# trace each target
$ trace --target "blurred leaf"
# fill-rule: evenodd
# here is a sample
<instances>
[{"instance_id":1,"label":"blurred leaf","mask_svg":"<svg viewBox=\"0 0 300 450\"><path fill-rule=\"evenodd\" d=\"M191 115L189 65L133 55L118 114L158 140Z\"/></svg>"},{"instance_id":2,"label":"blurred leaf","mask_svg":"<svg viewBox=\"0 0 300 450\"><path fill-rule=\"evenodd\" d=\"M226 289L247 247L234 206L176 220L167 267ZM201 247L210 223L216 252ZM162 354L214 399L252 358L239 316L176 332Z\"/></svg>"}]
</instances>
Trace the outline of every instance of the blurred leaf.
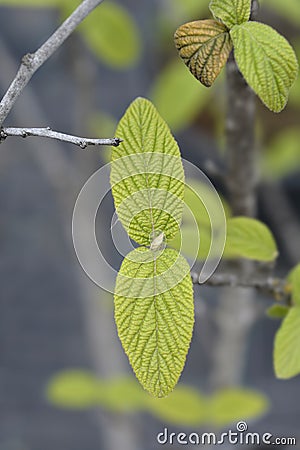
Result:
<instances>
[{"instance_id":1,"label":"blurred leaf","mask_svg":"<svg viewBox=\"0 0 300 450\"><path fill-rule=\"evenodd\" d=\"M68 408L85 409L96 405L97 401L98 391L100 387L99 383L96 377L90 373L82 370L68 370L60 373L52 378L48 385L46 394L48 399L51 403L61 407Z\"/></svg>"},{"instance_id":2,"label":"blurred leaf","mask_svg":"<svg viewBox=\"0 0 300 450\"><path fill-rule=\"evenodd\" d=\"M20 7L24 8L29 7L58 7L61 2L61 0L0 0L0 5L14 7Z\"/></svg>"},{"instance_id":3,"label":"blurred leaf","mask_svg":"<svg viewBox=\"0 0 300 450\"><path fill-rule=\"evenodd\" d=\"M92 135L96 136L111 137L115 136L115 132L117 125L117 121L114 117L109 114L105 112L101 111L90 115L88 119L88 129ZM101 148L101 157L105 163L110 163L112 150L111 146L105 146Z\"/></svg>"},{"instance_id":4,"label":"blurred leaf","mask_svg":"<svg viewBox=\"0 0 300 450\"><path fill-rule=\"evenodd\" d=\"M169 396L167 398L159 399L152 398L148 396L147 401L148 409L156 416L163 421L184 426L189 426L198 425L207 422L207 399L201 395L198 390L189 387L181 386L183 385L177 387L175 391Z\"/></svg>"},{"instance_id":5,"label":"blurred leaf","mask_svg":"<svg viewBox=\"0 0 300 450\"><path fill-rule=\"evenodd\" d=\"M210 228L203 226L198 228L197 224L191 224L183 224L180 231L174 238L170 243L170 246L176 249L188 258L193 259L205 260L207 257L210 249L211 241L211 232Z\"/></svg>"},{"instance_id":6,"label":"blurred leaf","mask_svg":"<svg viewBox=\"0 0 300 450\"><path fill-rule=\"evenodd\" d=\"M220 20L229 28L233 27L234 25L238 25L249 20L250 16L251 8L251 0L211 0L210 5L210 9L215 18Z\"/></svg>"},{"instance_id":7,"label":"blurred leaf","mask_svg":"<svg viewBox=\"0 0 300 450\"><path fill-rule=\"evenodd\" d=\"M276 134L273 140L264 154L263 165L263 173L270 178L277 179L285 176L294 171L300 170L300 130L297 128L289 128Z\"/></svg>"},{"instance_id":8,"label":"blurred leaf","mask_svg":"<svg viewBox=\"0 0 300 450\"><path fill-rule=\"evenodd\" d=\"M275 336L274 349L274 365L276 376L281 379L288 379L300 374L300 307L292 307L283 321Z\"/></svg>"},{"instance_id":9,"label":"blurred leaf","mask_svg":"<svg viewBox=\"0 0 300 450\"><path fill-rule=\"evenodd\" d=\"M204 86L209 87L211 86L225 64L232 48L232 43L227 28L219 22L214 20L209 19L207 20L195 21L184 24L177 29L174 36L175 44L180 56L191 72Z\"/></svg>"},{"instance_id":10,"label":"blurred leaf","mask_svg":"<svg viewBox=\"0 0 300 450\"><path fill-rule=\"evenodd\" d=\"M288 306L279 304L274 304L270 306L266 311L267 316L273 319L283 319L288 313L290 309Z\"/></svg>"},{"instance_id":11,"label":"blurred leaf","mask_svg":"<svg viewBox=\"0 0 300 450\"><path fill-rule=\"evenodd\" d=\"M262 23L254 22L247 22L241 25L236 25L231 29L230 34L233 41L235 58L239 68L247 82L260 98L265 105L272 111L279 112L284 108L287 102L289 91L297 77L298 73L298 63L293 49L287 40L271 27Z\"/></svg>"},{"instance_id":12,"label":"blurred leaf","mask_svg":"<svg viewBox=\"0 0 300 450\"><path fill-rule=\"evenodd\" d=\"M294 304L295 305L300 307L300 264L298 264L290 273L288 277L288 281L289 280L291 284L292 296L292 300Z\"/></svg>"},{"instance_id":13,"label":"blurred leaf","mask_svg":"<svg viewBox=\"0 0 300 450\"><path fill-rule=\"evenodd\" d=\"M151 90L150 97L161 115L173 131L179 131L188 126L206 104L210 96L210 92L200 85L191 75L186 69L180 60L176 59L166 66L159 74Z\"/></svg>"},{"instance_id":14,"label":"blurred leaf","mask_svg":"<svg viewBox=\"0 0 300 450\"><path fill-rule=\"evenodd\" d=\"M217 426L221 427L238 421L242 419L247 420L255 418L260 416L266 412L269 406L269 403L267 397L257 391L239 388L228 388L215 393L210 400L210 410L211 422Z\"/></svg>"},{"instance_id":15,"label":"blurred leaf","mask_svg":"<svg viewBox=\"0 0 300 450\"><path fill-rule=\"evenodd\" d=\"M112 2L104 2L98 7L80 24L78 28L90 48L99 59L116 69L123 69L131 66L136 63L140 55L141 49L140 43L141 41L138 29L131 15L121 4ZM66 17L75 9L74 0L64 0L61 8L63 16Z\"/></svg>"},{"instance_id":16,"label":"blurred leaf","mask_svg":"<svg viewBox=\"0 0 300 450\"><path fill-rule=\"evenodd\" d=\"M231 214L229 205L223 197L218 194L208 185L195 179L189 178L186 181L184 196L184 201L185 205L184 210L184 222L191 222L195 219L198 224L208 227L211 227L211 220L209 214L214 217L214 224L222 224L224 220L224 213L226 218L230 217ZM220 200L223 207L223 211L220 207Z\"/></svg>"},{"instance_id":17,"label":"blurred leaf","mask_svg":"<svg viewBox=\"0 0 300 450\"><path fill-rule=\"evenodd\" d=\"M192 334L194 318L193 289L189 265L179 253L172 249L166 249L161 252L154 252L144 247L140 247L129 253L124 259L117 277L115 292L115 318L120 340L138 379L144 388L156 397L163 397L169 394L174 388L183 369Z\"/></svg>"},{"instance_id":18,"label":"blurred leaf","mask_svg":"<svg viewBox=\"0 0 300 450\"><path fill-rule=\"evenodd\" d=\"M181 15L181 20L184 20L189 18L190 17L195 17L195 16L200 18L200 16L208 13L209 9L208 4L209 6L209 0L201 0L199 3L199 0L171 0L171 4L175 11L179 11Z\"/></svg>"},{"instance_id":19,"label":"blurred leaf","mask_svg":"<svg viewBox=\"0 0 300 450\"><path fill-rule=\"evenodd\" d=\"M224 257L239 257L261 261L273 261L278 255L276 244L272 234L268 227L260 221L251 218L243 217L235 217L227 220L227 238L224 253Z\"/></svg>"},{"instance_id":20,"label":"blurred leaf","mask_svg":"<svg viewBox=\"0 0 300 450\"><path fill-rule=\"evenodd\" d=\"M289 0L285 2L281 0L260 0L260 2L262 6L266 6L271 9L275 11L295 24L299 26L300 23L299 4L299 0Z\"/></svg>"},{"instance_id":21,"label":"blurred leaf","mask_svg":"<svg viewBox=\"0 0 300 450\"><path fill-rule=\"evenodd\" d=\"M102 406L114 412L126 412L137 411L144 408L147 395L133 377L122 377L104 381L104 389L101 390L101 394L98 398L98 403Z\"/></svg>"},{"instance_id":22,"label":"blurred leaf","mask_svg":"<svg viewBox=\"0 0 300 450\"><path fill-rule=\"evenodd\" d=\"M120 146L114 148L112 152L111 177L112 190L116 211L121 222L131 238L141 245L149 245L153 231L162 232L167 240L172 239L178 231L182 216L184 191L184 174L178 146L167 125L157 112L151 102L142 98L137 98L128 108L118 125L116 135L124 140Z\"/></svg>"}]
</instances>

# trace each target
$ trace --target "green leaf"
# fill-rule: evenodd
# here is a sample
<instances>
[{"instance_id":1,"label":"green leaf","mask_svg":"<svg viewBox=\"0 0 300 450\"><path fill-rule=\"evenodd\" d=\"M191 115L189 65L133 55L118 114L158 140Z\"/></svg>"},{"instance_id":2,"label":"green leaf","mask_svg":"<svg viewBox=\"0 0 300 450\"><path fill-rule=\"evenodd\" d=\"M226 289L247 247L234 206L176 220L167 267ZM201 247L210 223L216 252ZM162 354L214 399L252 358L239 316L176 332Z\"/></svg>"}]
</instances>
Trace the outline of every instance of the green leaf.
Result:
<instances>
[{"instance_id":1,"label":"green leaf","mask_svg":"<svg viewBox=\"0 0 300 450\"><path fill-rule=\"evenodd\" d=\"M300 307L300 264L298 264L291 272L289 275L288 280L289 280L291 284L292 296L292 300L295 305Z\"/></svg>"},{"instance_id":2,"label":"green leaf","mask_svg":"<svg viewBox=\"0 0 300 450\"><path fill-rule=\"evenodd\" d=\"M120 377L108 380L98 380L98 384L103 387L97 396L97 403L101 406L113 412L133 412L145 409L146 397L145 393L133 377Z\"/></svg>"},{"instance_id":3,"label":"green leaf","mask_svg":"<svg viewBox=\"0 0 300 450\"><path fill-rule=\"evenodd\" d=\"M288 306L279 304L274 304L266 310L266 312L267 316L273 319L283 319L288 313L290 309Z\"/></svg>"},{"instance_id":4,"label":"green leaf","mask_svg":"<svg viewBox=\"0 0 300 450\"><path fill-rule=\"evenodd\" d=\"M61 407L68 408L84 409L97 405L97 395L99 387L98 381L96 377L90 373L83 370L68 370L60 373L52 378L50 383L48 384L46 394L48 399L51 403Z\"/></svg>"},{"instance_id":5,"label":"green leaf","mask_svg":"<svg viewBox=\"0 0 300 450\"><path fill-rule=\"evenodd\" d=\"M168 241L174 237L179 228L182 216L184 192L184 174L178 146L171 134L169 129L152 104L146 99L138 98L130 105L118 126L116 135L125 140L120 146L114 148L112 153L111 174L112 192L118 217L131 238L142 245L150 245L153 238L163 233L164 238Z\"/></svg>"},{"instance_id":6,"label":"green leaf","mask_svg":"<svg viewBox=\"0 0 300 450\"><path fill-rule=\"evenodd\" d=\"M170 243L170 247L171 246L179 251L184 255L194 260L196 259L201 260L206 260L208 256L210 250L211 244L211 232L210 228L203 226L198 228L197 224L188 224L183 224L180 231L174 238Z\"/></svg>"},{"instance_id":7,"label":"green leaf","mask_svg":"<svg viewBox=\"0 0 300 450\"><path fill-rule=\"evenodd\" d=\"M152 87L150 97L161 115L173 131L180 131L190 124L191 122L203 108L209 99L210 92L203 87L200 87L199 84L191 74L186 69L177 57L176 60L172 61L160 72Z\"/></svg>"},{"instance_id":8,"label":"green leaf","mask_svg":"<svg viewBox=\"0 0 300 450\"><path fill-rule=\"evenodd\" d=\"M247 420L259 417L267 411L269 404L266 396L256 391L247 389L237 388L228 388L216 392L212 397L210 401L210 421L211 423L221 427L238 421L242 419Z\"/></svg>"},{"instance_id":9,"label":"green leaf","mask_svg":"<svg viewBox=\"0 0 300 450\"><path fill-rule=\"evenodd\" d=\"M274 365L276 376L281 379L288 379L300 374L300 307L292 307L284 320L275 337L274 350Z\"/></svg>"},{"instance_id":10,"label":"green leaf","mask_svg":"<svg viewBox=\"0 0 300 450\"><path fill-rule=\"evenodd\" d=\"M299 129L295 127L296 128L289 128L278 133L274 136L263 156L263 174L271 179L277 179L285 176L300 169L300 148L299 144L300 140L300 133Z\"/></svg>"},{"instance_id":11,"label":"green leaf","mask_svg":"<svg viewBox=\"0 0 300 450\"><path fill-rule=\"evenodd\" d=\"M160 252L154 251L141 247L129 253L123 262L117 278L115 292L115 318L121 342L138 379L145 389L157 397L163 397L169 394L174 388L183 369L191 338L194 322L193 289L189 266L183 257L179 255L177 251L170 249L166 249Z\"/></svg>"},{"instance_id":12,"label":"green leaf","mask_svg":"<svg viewBox=\"0 0 300 450\"><path fill-rule=\"evenodd\" d=\"M207 406L208 402L206 398L200 394L198 390L182 385L177 387L175 391L171 395L166 398L158 399L147 397L147 405L149 410L162 421L183 426L195 426L207 422Z\"/></svg>"},{"instance_id":13,"label":"green leaf","mask_svg":"<svg viewBox=\"0 0 300 450\"><path fill-rule=\"evenodd\" d=\"M237 25L232 28L230 32L234 47L234 55L239 68L247 82L260 98L263 102L271 111L279 112L286 106L289 90L297 77L298 71L298 63L293 49L285 38L272 28L264 24L256 22L248 22L241 25Z\"/></svg>"},{"instance_id":14,"label":"green leaf","mask_svg":"<svg viewBox=\"0 0 300 450\"><path fill-rule=\"evenodd\" d=\"M96 56L110 66L121 69L131 66L136 63L140 55L141 49L140 43L141 41L137 27L132 17L121 4L109 2L104 2L89 15L78 28L87 43Z\"/></svg>"},{"instance_id":15,"label":"green leaf","mask_svg":"<svg viewBox=\"0 0 300 450\"><path fill-rule=\"evenodd\" d=\"M230 36L226 27L218 21L212 20L202 20L187 23L179 27L176 31L174 36L175 44L180 56L191 72L201 83L207 87L211 86L225 64L227 60L232 47Z\"/></svg>"},{"instance_id":16,"label":"green leaf","mask_svg":"<svg viewBox=\"0 0 300 450\"><path fill-rule=\"evenodd\" d=\"M212 13L216 19L220 19L228 28L232 28L234 25L238 25L248 21L250 17L251 9L251 0L211 0L210 5L210 9Z\"/></svg>"},{"instance_id":17,"label":"green leaf","mask_svg":"<svg viewBox=\"0 0 300 450\"><path fill-rule=\"evenodd\" d=\"M236 217L228 220L227 225L227 237L224 252L224 256L230 258L235 258L239 257L261 261L273 261L278 255L276 244L273 235L267 226L261 222L252 218L242 217Z\"/></svg>"}]
</instances>

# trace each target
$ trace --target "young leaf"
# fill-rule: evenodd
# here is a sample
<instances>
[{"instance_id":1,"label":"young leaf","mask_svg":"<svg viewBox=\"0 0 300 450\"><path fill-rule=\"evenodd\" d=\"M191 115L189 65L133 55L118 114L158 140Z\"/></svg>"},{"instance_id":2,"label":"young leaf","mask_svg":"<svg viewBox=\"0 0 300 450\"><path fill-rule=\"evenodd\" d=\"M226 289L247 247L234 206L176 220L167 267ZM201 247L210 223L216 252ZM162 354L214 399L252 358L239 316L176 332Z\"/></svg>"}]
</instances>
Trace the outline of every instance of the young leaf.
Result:
<instances>
[{"instance_id":1,"label":"young leaf","mask_svg":"<svg viewBox=\"0 0 300 450\"><path fill-rule=\"evenodd\" d=\"M199 84L195 78L188 72L180 60L177 58L166 66L159 74L152 87L150 97L161 115L168 124L172 131L178 131L184 129L195 117L203 108L209 100L210 92L203 87L199 88Z\"/></svg>"},{"instance_id":2,"label":"young leaf","mask_svg":"<svg viewBox=\"0 0 300 450\"><path fill-rule=\"evenodd\" d=\"M300 307L292 307L284 320L275 337L274 350L274 365L276 376L281 379L288 379L297 375L300 373Z\"/></svg>"},{"instance_id":3,"label":"young leaf","mask_svg":"<svg viewBox=\"0 0 300 450\"><path fill-rule=\"evenodd\" d=\"M288 313L290 309L288 306L279 304L273 304L273 305L269 307L266 311L267 316L273 319L283 319Z\"/></svg>"},{"instance_id":4,"label":"young leaf","mask_svg":"<svg viewBox=\"0 0 300 450\"><path fill-rule=\"evenodd\" d=\"M173 238L178 230L182 216L184 192L184 174L178 146L171 134L169 128L157 112L152 103L145 99L138 98L130 105L117 128L116 135L124 140L120 146L114 148L112 153L111 174L112 192L118 217L131 238L142 245L150 245L153 238L163 232L167 241Z\"/></svg>"},{"instance_id":5,"label":"young leaf","mask_svg":"<svg viewBox=\"0 0 300 450\"><path fill-rule=\"evenodd\" d=\"M247 82L260 98L263 102L271 111L279 112L286 106L289 90L297 77L298 71L298 63L293 49L285 38L269 26L256 22L248 22L233 27L230 32L234 47L234 53L236 61L240 70Z\"/></svg>"},{"instance_id":6,"label":"young leaf","mask_svg":"<svg viewBox=\"0 0 300 450\"><path fill-rule=\"evenodd\" d=\"M227 236L224 254L225 257L241 257L261 261L272 261L277 257L278 253L275 241L271 232L266 225L259 221L251 218L241 217L235 217L227 220Z\"/></svg>"},{"instance_id":7,"label":"young leaf","mask_svg":"<svg viewBox=\"0 0 300 450\"><path fill-rule=\"evenodd\" d=\"M211 0L209 8L216 19L220 19L228 28L232 28L234 25L238 25L248 21L250 17L251 9L251 0Z\"/></svg>"},{"instance_id":8,"label":"young leaf","mask_svg":"<svg viewBox=\"0 0 300 450\"><path fill-rule=\"evenodd\" d=\"M189 265L175 250L167 249L161 252L154 252L142 247L130 252L123 262L117 278L115 292L115 318L121 342L138 379L145 389L157 397L163 397L169 394L174 388L183 369L192 334L194 321L193 290Z\"/></svg>"},{"instance_id":9,"label":"young leaf","mask_svg":"<svg viewBox=\"0 0 300 450\"><path fill-rule=\"evenodd\" d=\"M295 305L300 307L300 264L298 264L291 272L289 275L288 280L289 280L291 284L292 294L292 300Z\"/></svg>"},{"instance_id":10,"label":"young leaf","mask_svg":"<svg viewBox=\"0 0 300 450\"><path fill-rule=\"evenodd\" d=\"M244 419L242 420L255 418L262 415L267 411L269 404L268 399L261 393L253 390L238 388L228 388L216 392L212 397L210 403L210 415L211 417L210 422L219 427L236 422L242 418Z\"/></svg>"},{"instance_id":11,"label":"young leaf","mask_svg":"<svg viewBox=\"0 0 300 450\"><path fill-rule=\"evenodd\" d=\"M187 23L179 27L176 31L174 36L175 44L180 56L191 72L201 83L207 87L211 86L225 64L227 60L232 47L232 43L226 26L219 22L214 20L202 20Z\"/></svg>"}]
</instances>

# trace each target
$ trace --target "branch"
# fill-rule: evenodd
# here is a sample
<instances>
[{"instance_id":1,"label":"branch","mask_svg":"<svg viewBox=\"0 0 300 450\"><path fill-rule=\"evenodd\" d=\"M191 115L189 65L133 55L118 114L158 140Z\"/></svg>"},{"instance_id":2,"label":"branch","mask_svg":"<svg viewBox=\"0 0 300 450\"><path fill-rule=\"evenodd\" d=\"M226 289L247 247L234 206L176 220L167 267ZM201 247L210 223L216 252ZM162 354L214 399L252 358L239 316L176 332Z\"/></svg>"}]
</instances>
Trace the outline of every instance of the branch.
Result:
<instances>
[{"instance_id":1,"label":"branch","mask_svg":"<svg viewBox=\"0 0 300 450\"><path fill-rule=\"evenodd\" d=\"M49 38L35 53L26 55L22 58L22 62L16 75L0 103L0 127L8 115L17 99L30 80L33 75L64 42L89 13L104 0L84 0L78 7Z\"/></svg>"},{"instance_id":2,"label":"branch","mask_svg":"<svg viewBox=\"0 0 300 450\"><path fill-rule=\"evenodd\" d=\"M79 146L84 149L88 146L93 146L106 145L117 146L123 141L119 138L101 139L93 139L81 137L74 136L59 132L53 131L50 127L44 128L14 128L8 127L0 129L0 143L8 137L12 136L16 136L24 138L32 136L39 137L55 139L63 142L67 142Z\"/></svg>"},{"instance_id":3,"label":"branch","mask_svg":"<svg viewBox=\"0 0 300 450\"><path fill-rule=\"evenodd\" d=\"M233 287L254 288L262 291L267 293L271 295L277 300L284 301L289 304L290 298L290 284L284 279L276 278L272 277L262 278L242 278L238 275L230 274L222 273L224 274L216 274L212 275L210 279L206 281L205 285L217 287L228 286ZM192 280L194 284L199 284L199 274L192 272L191 274Z\"/></svg>"}]
</instances>

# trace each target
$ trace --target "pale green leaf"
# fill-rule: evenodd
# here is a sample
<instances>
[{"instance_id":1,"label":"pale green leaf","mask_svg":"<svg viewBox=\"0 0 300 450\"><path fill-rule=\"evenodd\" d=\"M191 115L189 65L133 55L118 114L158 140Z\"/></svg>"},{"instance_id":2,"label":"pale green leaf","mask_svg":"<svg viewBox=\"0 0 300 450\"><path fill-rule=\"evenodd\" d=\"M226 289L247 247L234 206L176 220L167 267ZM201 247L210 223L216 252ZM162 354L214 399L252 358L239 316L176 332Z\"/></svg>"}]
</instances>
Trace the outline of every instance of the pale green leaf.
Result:
<instances>
[{"instance_id":1,"label":"pale green leaf","mask_svg":"<svg viewBox=\"0 0 300 450\"><path fill-rule=\"evenodd\" d=\"M266 312L267 316L273 319L283 319L288 313L290 309L288 306L280 304L274 304L266 310Z\"/></svg>"},{"instance_id":2,"label":"pale green leaf","mask_svg":"<svg viewBox=\"0 0 300 450\"><path fill-rule=\"evenodd\" d=\"M218 426L224 426L238 421L242 419L247 420L259 417L267 411L269 406L268 398L260 392L248 389L238 388L228 388L216 392L212 397L210 401L210 422Z\"/></svg>"},{"instance_id":3,"label":"pale green leaf","mask_svg":"<svg viewBox=\"0 0 300 450\"><path fill-rule=\"evenodd\" d=\"M298 71L298 63L293 49L286 39L268 25L256 22L248 22L241 25L236 25L231 29L230 34L233 41L235 58L239 68L247 82L260 98L263 102L271 111L280 112L286 105L289 91L297 77Z\"/></svg>"},{"instance_id":4,"label":"pale green leaf","mask_svg":"<svg viewBox=\"0 0 300 450\"><path fill-rule=\"evenodd\" d=\"M274 348L274 365L276 376L281 379L288 379L300 374L300 307L292 307L283 321L275 337Z\"/></svg>"},{"instance_id":5,"label":"pale green leaf","mask_svg":"<svg viewBox=\"0 0 300 450\"><path fill-rule=\"evenodd\" d=\"M235 217L227 220L227 235L224 253L224 257L235 258L239 257L261 261L273 261L278 255L276 244L273 235L267 226L261 222L255 219L244 217Z\"/></svg>"},{"instance_id":6,"label":"pale green leaf","mask_svg":"<svg viewBox=\"0 0 300 450\"><path fill-rule=\"evenodd\" d=\"M188 224L183 224L179 232L170 243L170 246L178 250L185 256L193 260L197 259L200 260L206 260L209 254L210 249L211 245L211 232L210 228L204 226L200 227L195 223L186 223Z\"/></svg>"},{"instance_id":7,"label":"pale green leaf","mask_svg":"<svg viewBox=\"0 0 300 450\"><path fill-rule=\"evenodd\" d=\"M82 370L68 370L60 373L52 378L47 387L46 395L50 402L60 407L82 409L88 408L97 404L97 397L99 389L99 386L97 378L89 372Z\"/></svg>"},{"instance_id":8,"label":"pale green leaf","mask_svg":"<svg viewBox=\"0 0 300 450\"><path fill-rule=\"evenodd\" d=\"M174 388L183 369L192 334L194 320L193 289L189 266L183 257L179 255L177 251L170 249L165 249L160 252L155 252L142 247L130 252L122 263L117 279L115 291L115 318L121 342L138 379L144 388L157 397L163 397L169 394Z\"/></svg>"},{"instance_id":9,"label":"pale green leaf","mask_svg":"<svg viewBox=\"0 0 300 450\"><path fill-rule=\"evenodd\" d=\"M212 13L216 19L220 19L228 28L232 28L234 25L238 25L248 21L250 17L251 9L251 0L211 0L210 5L210 9Z\"/></svg>"},{"instance_id":10,"label":"pale green leaf","mask_svg":"<svg viewBox=\"0 0 300 450\"><path fill-rule=\"evenodd\" d=\"M184 174L179 149L166 124L157 112L153 105L147 99L137 98L129 107L120 121L115 135L124 140L120 146L113 149L112 153L111 174L112 192L118 217L131 238L143 245L150 245L153 238L163 233L164 238L168 241L174 237L179 228L182 216L184 192Z\"/></svg>"},{"instance_id":11,"label":"pale green leaf","mask_svg":"<svg viewBox=\"0 0 300 450\"><path fill-rule=\"evenodd\" d=\"M217 21L208 19L208 20L195 21L184 24L177 29L174 36L175 44L180 56L191 72L201 83L207 87L211 86L219 74L226 62L232 48L232 43L227 28L221 23Z\"/></svg>"},{"instance_id":12,"label":"pale green leaf","mask_svg":"<svg viewBox=\"0 0 300 450\"><path fill-rule=\"evenodd\" d=\"M164 422L167 422L183 426L195 426L207 422L207 408L208 400L200 394L198 390L182 385L177 387L174 392L166 398L160 399L153 398L148 396L147 399L147 405L149 410L156 416Z\"/></svg>"},{"instance_id":13,"label":"pale green leaf","mask_svg":"<svg viewBox=\"0 0 300 450\"><path fill-rule=\"evenodd\" d=\"M138 60L141 50L141 39L136 25L131 15L121 4L110 2L104 2L89 15L78 28L87 43L96 56L107 64L113 67L122 69L133 65Z\"/></svg>"},{"instance_id":14,"label":"pale green leaf","mask_svg":"<svg viewBox=\"0 0 300 450\"><path fill-rule=\"evenodd\" d=\"M186 69L180 60L177 57L176 60L171 62L160 72L151 89L150 97L161 115L173 131L178 131L184 129L196 116L203 108L209 99L210 92L199 84L191 74Z\"/></svg>"},{"instance_id":15,"label":"pale green leaf","mask_svg":"<svg viewBox=\"0 0 300 450\"><path fill-rule=\"evenodd\" d=\"M291 272L289 275L288 279L291 284L292 298L292 300L295 305L300 307L300 264L298 264Z\"/></svg>"},{"instance_id":16,"label":"pale green leaf","mask_svg":"<svg viewBox=\"0 0 300 450\"><path fill-rule=\"evenodd\" d=\"M264 175L271 179L277 179L288 175L293 172L300 170L300 148L299 144L300 140L300 132L298 127L286 129L276 134L263 155L263 171Z\"/></svg>"}]
</instances>

